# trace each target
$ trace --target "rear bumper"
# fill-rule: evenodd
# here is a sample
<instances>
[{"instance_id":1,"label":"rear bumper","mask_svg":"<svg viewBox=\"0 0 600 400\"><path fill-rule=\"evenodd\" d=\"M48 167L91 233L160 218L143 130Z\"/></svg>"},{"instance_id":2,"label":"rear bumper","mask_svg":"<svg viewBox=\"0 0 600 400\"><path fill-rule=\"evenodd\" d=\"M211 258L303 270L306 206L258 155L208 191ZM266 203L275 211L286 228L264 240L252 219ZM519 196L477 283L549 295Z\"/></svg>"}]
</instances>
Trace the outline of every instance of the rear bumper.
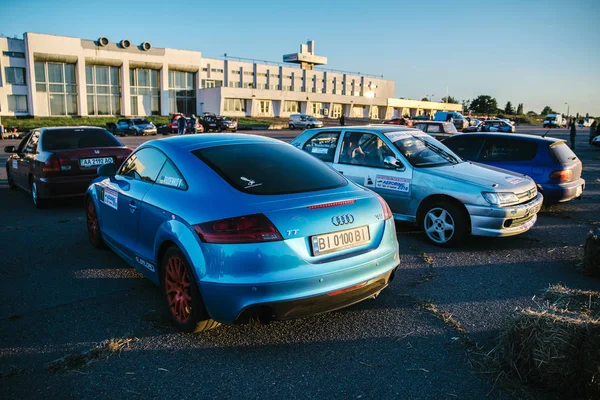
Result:
<instances>
[{"instance_id":1,"label":"rear bumper","mask_svg":"<svg viewBox=\"0 0 600 400\"><path fill-rule=\"evenodd\" d=\"M39 197L42 198L59 198L83 196L86 192L90 184L97 176L96 174L91 175L64 177L41 178L37 181Z\"/></svg>"},{"instance_id":2,"label":"rear bumper","mask_svg":"<svg viewBox=\"0 0 600 400\"><path fill-rule=\"evenodd\" d=\"M471 217L471 235L482 236L504 237L517 235L527 231L534 225L537 220L537 214L541 208L545 197L539 192L536 197L526 203L507 207L491 207L472 205L465 205Z\"/></svg>"},{"instance_id":3,"label":"rear bumper","mask_svg":"<svg viewBox=\"0 0 600 400\"><path fill-rule=\"evenodd\" d=\"M542 190L544 197L545 201L550 202L565 202L573 199L579 197L585 188L585 180L581 178L575 181L562 184L541 184Z\"/></svg>"}]
</instances>

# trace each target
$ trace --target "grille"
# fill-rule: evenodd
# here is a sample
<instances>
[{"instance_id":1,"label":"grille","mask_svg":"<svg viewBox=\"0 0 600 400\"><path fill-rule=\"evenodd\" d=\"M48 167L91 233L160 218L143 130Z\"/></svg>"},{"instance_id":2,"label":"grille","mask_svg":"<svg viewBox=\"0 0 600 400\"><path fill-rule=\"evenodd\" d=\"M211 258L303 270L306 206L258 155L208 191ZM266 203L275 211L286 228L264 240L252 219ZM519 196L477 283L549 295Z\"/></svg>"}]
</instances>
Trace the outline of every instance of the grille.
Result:
<instances>
[{"instance_id":1,"label":"grille","mask_svg":"<svg viewBox=\"0 0 600 400\"><path fill-rule=\"evenodd\" d=\"M516 193L516 195L519 200L519 204L527 201L537 196L537 189L534 185L534 187L527 191L519 193Z\"/></svg>"}]
</instances>

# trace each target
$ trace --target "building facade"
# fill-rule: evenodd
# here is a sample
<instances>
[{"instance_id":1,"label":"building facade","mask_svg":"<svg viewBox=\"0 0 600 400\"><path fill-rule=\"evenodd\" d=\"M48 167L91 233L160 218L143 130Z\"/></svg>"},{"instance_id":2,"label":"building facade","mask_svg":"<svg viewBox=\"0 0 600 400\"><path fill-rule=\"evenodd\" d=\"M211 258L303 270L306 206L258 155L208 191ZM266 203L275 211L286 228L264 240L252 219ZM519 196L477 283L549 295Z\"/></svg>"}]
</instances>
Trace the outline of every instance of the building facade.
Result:
<instances>
[{"instance_id":1,"label":"building facade","mask_svg":"<svg viewBox=\"0 0 600 400\"><path fill-rule=\"evenodd\" d=\"M337 118L342 115L355 118L386 119L406 115L434 114L437 110L462 111L462 105L394 99L395 82L371 75L349 73L314 68L314 64L326 64L326 57L314 56L314 41L301 46L300 53L284 55L287 64L228 58L220 59L203 57L201 52L154 47L148 42L134 44L125 39L114 42L105 37L93 40L27 32L22 39L0 38L0 116L137 116L168 115L179 111L188 115L209 112L222 115L245 117L287 117L295 112Z\"/></svg>"}]
</instances>

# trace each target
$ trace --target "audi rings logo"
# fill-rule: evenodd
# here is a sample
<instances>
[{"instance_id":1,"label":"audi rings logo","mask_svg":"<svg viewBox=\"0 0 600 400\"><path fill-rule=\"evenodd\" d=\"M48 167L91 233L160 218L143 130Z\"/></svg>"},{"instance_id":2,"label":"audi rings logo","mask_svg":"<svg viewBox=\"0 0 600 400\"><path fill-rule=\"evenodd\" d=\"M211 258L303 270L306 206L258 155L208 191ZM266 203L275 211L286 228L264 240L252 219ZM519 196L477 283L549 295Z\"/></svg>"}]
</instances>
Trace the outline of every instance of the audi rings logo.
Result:
<instances>
[{"instance_id":1,"label":"audi rings logo","mask_svg":"<svg viewBox=\"0 0 600 400\"><path fill-rule=\"evenodd\" d=\"M354 218L352 214L343 214L345 215L336 216L332 217L331 221L333 225L337 226L351 224L354 222Z\"/></svg>"}]
</instances>

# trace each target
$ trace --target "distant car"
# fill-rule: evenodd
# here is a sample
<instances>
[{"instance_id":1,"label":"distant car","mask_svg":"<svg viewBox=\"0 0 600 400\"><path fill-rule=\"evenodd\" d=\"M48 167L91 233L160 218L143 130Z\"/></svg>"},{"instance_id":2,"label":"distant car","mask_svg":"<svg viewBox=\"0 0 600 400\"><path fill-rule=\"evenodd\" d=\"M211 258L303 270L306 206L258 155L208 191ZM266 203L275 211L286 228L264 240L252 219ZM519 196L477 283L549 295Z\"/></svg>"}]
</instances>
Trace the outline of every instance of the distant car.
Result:
<instances>
[{"instance_id":1,"label":"distant car","mask_svg":"<svg viewBox=\"0 0 600 400\"><path fill-rule=\"evenodd\" d=\"M202 115L204 116L199 117L199 121L203 127L204 131L205 132L218 131L218 125L217 117L215 114L206 112Z\"/></svg>"},{"instance_id":2,"label":"distant car","mask_svg":"<svg viewBox=\"0 0 600 400\"><path fill-rule=\"evenodd\" d=\"M483 125L483 121L481 121L476 119L470 121L474 123L461 130L464 132L476 132L480 131Z\"/></svg>"},{"instance_id":3,"label":"distant car","mask_svg":"<svg viewBox=\"0 0 600 400\"><path fill-rule=\"evenodd\" d=\"M478 131L485 132L494 132L515 133L515 126L509 123L504 120L494 119L483 121Z\"/></svg>"},{"instance_id":4,"label":"distant car","mask_svg":"<svg viewBox=\"0 0 600 400\"><path fill-rule=\"evenodd\" d=\"M124 119L120 119L117 123L111 123L107 124L108 130L112 132L116 136L135 135L133 136L153 135L157 135L157 129L155 125L148 120L143 118L128 118Z\"/></svg>"},{"instance_id":5,"label":"distant car","mask_svg":"<svg viewBox=\"0 0 600 400\"><path fill-rule=\"evenodd\" d=\"M177 113L172 115L171 121L169 125L169 133L178 133L178 122L179 118L185 118L186 120L184 133L188 135L191 131L191 118L187 118L183 116L183 114ZM200 118L196 118L196 133L204 133L204 128L201 123Z\"/></svg>"},{"instance_id":6,"label":"distant car","mask_svg":"<svg viewBox=\"0 0 600 400\"><path fill-rule=\"evenodd\" d=\"M595 136L591 141L591 145L596 147L600 147L600 134L599 136Z\"/></svg>"},{"instance_id":7,"label":"distant car","mask_svg":"<svg viewBox=\"0 0 600 400\"><path fill-rule=\"evenodd\" d=\"M564 202L580 196L585 188L585 180L581 179L582 163L567 145L564 140L533 135L515 134L478 133L458 135L444 140L444 144L464 159L512 171L529 176L538 184L546 202Z\"/></svg>"},{"instance_id":8,"label":"distant car","mask_svg":"<svg viewBox=\"0 0 600 400\"><path fill-rule=\"evenodd\" d=\"M303 114L292 114L289 118L288 123L289 129L293 129L298 128L307 129L318 128L323 127L323 122L311 115Z\"/></svg>"},{"instance_id":9,"label":"distant car","mask_svg":"<svg viewBox=\"0 0 600 400\"><path fill-rule=\"evenodd\" d=\"M217 131L220 132L225 131L229 131L236 132L238 128L238 123L237 119L232 119L228 117L221 116L217 116L219 117L216 117L217 125Z\"/></svg>"},{"instance_id":10,"label":"distant car","mask_svg":"<svg viewBox=\"0 0 600 400\"><path fill-rule=\"evenodd\" d=\"M437 111L434 117L434 121L447 121L451 118L457 130L461 130L467 127L469 124L467 120L461 113L457 112L453 112Z\"/></svg>"},{"instance_id":11,"label":"distant car","mask_svg":"<svg viewBox=\"0 0 600 400\"><path fill-rule=\"evenodd\" d=\"M409 126L409 127L413 126L413 123L410 119L406 118L392 118L394 119L384 121L381 123L388 125L394 125Z\"/></svg>"},{"instance_id":12,"label":"distant car","mask_svg":"<svg viewBox=\"0 0 600 400\"><path fill-rule=\"evenodd\" d=\"M103 165L99 170L100 177L89 186L86 198L86 216L89 240L94 247L108 246L127 262L160 287L163 302L174 325L184 332L204 331L225 323L242 323L257 317L263 322L297 318L339 309L376 296L390 284L400 262L395 226L390 209L381 197L356 185L317 159L281 141L259 136L231 134L208 134L166 138L143 143L118 169L112 164Z\"/></svg>"},{"instance_id":13,"label":"distant car","mask_svg":"<svg viewBox=\"0 0 600 400\"><path fill-rule=\"evenodd\" d=\"M43 128L35 129L24 138L18 146L6 146L3 151L12 155L7 159L6 168L9 187L13 188L18 187L30 193L35 206L39 208L46 206L49 199L83 195L92 180L97 177L97 167L106 163L113 163L119 166L132 151L105 129L94 127L60 127L56 128Z\"/></svg>"},{"instance_id":14,"label":"distant car","mask_svg":"<svg viewBox=\"0 0 600 400\"><path fill-rule=\"evenodd\" d=\"M346 177L381 195L390 206L396 220L415 223L422 228L430 241L442 247L459 243L469 235L505 237L519 234L528 230L535 224L543 199L532 179L524 175L464 161L446 146L420 130L404 127L379 125L375 126L352 126L307 130L290 143L327 163Z\"/></svg>"},{"instance_id":15,"label":"distant car","mask_svg":"<svg viewBox=\"0 0 600 400\"><path fill-rule=\"evenodd\" d=\"M432 119L427 115L417 115L410 118L414 121L428 121Z\"/></svg>"},{"instance_id":16,"label":"distant car","mask_svg":"<svg viewBox=\"0 0 600 400\"><path fill-rule=\"evenodd\" d=\"M428 134L436 139L441 141L453 135L458 133L454 124L449 122L435 121L423 121L421 122L416 122L414 127Z\"/></svg>"}]
</instances>

